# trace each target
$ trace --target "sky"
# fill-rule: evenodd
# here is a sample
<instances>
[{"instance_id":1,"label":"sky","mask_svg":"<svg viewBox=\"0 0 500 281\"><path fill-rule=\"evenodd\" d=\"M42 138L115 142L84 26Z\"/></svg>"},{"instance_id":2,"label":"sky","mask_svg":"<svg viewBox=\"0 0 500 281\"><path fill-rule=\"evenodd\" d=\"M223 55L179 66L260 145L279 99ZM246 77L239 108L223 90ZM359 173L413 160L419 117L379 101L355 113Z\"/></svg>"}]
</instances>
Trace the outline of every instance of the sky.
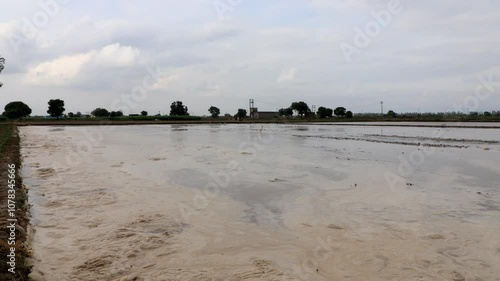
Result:
<instances>
[{"instance_id":1,"label":"sky","mask_svg":"<svg viewBox=\"0 0 500 281\"><path fill-rule=\"evenodd\" d=\"M259 110L266 111L287 107L294 101L304 101L310 105L330 107L344 106L355 113L380 112L380 101L384 101L384 111L404 112L481 111L500 110L500 0L444 0L440 1L382 0L150 0L134 1L130 0L88 1L66 0L0 0L0 55L6 59L5 68L0 75L0 108L12 101L23 101L31 107L34 115L46 115L48 100L58 98L65 101L66 111L87 113L98 107L123 111L127 114L147 111L151 114L168 114L171 102L179 100L188 106L191 115L208 115L208 107L218 106L222 113L235 114L238 108L248 108L248 99L254 99Z\"/></svg>"}]
</instances>

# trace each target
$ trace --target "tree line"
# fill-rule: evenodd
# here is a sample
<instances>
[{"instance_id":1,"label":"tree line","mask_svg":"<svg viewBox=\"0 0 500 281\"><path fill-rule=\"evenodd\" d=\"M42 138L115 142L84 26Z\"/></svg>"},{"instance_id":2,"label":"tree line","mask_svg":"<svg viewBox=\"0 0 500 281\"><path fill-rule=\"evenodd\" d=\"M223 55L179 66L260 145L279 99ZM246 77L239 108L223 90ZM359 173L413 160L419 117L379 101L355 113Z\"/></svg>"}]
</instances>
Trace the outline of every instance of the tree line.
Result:
<instances>
[{"instance_id":1,"label":"tree line","mask_svg":"<svg viewBox=\"0 0 500 281\"><path fill-rule=\"evenodd\" d=\"M311 117L328 118L332 118L333 116L350 118L354 117L352 111L348 111L345 107L337 107L333 109L322 106L319 107L316 112L312 112L308 105L302 101L297 102L293 102L290 107L286 108L279 109L279 115L287 117L293 116L295 111L300 117Z\"/></svg>"},{"instance_id":2,"label":"tree line","mask_svg":"<svg viewBox=\"0 0 500 281\"><path fill-rule=\"evenodd\" d=\"M292 103L289 107L279 109L277 113L280 117L290 117L295 115L304 118L331 118L334 116L341 118L353 118L353 113L344 107L337 107L334 109L321 106L314 113L306 103L302 101ZM77 118L88 117L113 118L125 116L122 111L109 111L104 108L97 108L91 111L90 115L84 115L80 112L64 114L65 110L65 104L63 100L59 99L52 99L48 101L48 108L47 113L52 117L58 119L62 117ZM447 116L454 117L461 117L465 116L472 117L476 117L483 116L487 117L494 116L500 116L500 111L482 112L473 111L467 114L459 112L425 113L404 113L398 114L390 109L384 116L395 118L400 117L443 117ZM15 101L7 104L4 109L2 116L9 119L17 119L30 116L32 112L31 107L20 101ZM188 107L184 105L182 101L174 101L170 106L170 116L177 116L182 117L191 116L188 112ZM226 113L223 117L239 119L247 118L247 110L241 108L233 115ZM207 109L212 118L218 118L221 113L220 109L215 106L211 106ZM131 114L128 116L149 116L148 112L144 110L137 114ZM369 113L357 114L361 117L379 116L381 114ZM163 115L157 114L156 117L160 117Z\"/></svg>"},{"instance_id":3,"label":"tree line","mask_svg":"<svg viewBox=\"0 0 500 281\"><path fill-rule=\"evenodd\" d=\"M7 104L4 108L3 116L9 119L18 119L24 117L28 117L32 112L31 107L20 101L15 101ZM78 112L76 113L70 112L65 115L65 104L63 100L59 99L51 99L48 103L48 108L47 112L50 116L58 119L62 117L78 118L83 117L90 117ZM188 109L181 101L174 101L170 107L170 116L189 116ZM97 108L91 111L91 116L98 117L121 117L124 115L122 111L109 111L104 108ZM130 114L130 116L148 116L148 112L144 110L139 114Z\"/></svg>"}]
</instances>

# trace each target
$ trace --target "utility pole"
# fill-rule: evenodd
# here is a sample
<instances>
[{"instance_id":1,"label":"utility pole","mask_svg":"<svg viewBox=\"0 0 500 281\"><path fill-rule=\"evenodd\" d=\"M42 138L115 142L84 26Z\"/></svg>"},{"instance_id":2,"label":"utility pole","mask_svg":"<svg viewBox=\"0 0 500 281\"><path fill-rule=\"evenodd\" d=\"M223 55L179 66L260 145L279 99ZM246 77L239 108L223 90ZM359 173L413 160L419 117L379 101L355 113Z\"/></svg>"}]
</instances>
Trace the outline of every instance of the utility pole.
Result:
<instances>
[{"instance_id":1,"label":"utility pole","mask_svg":"<svg viewBox=\"0 0 500 281\"><path fill-rule=\"evenodd\" d=\"M381 113L382 117L384 114L383 105L383 101L381 101Z\"/></svg>"},{"instance_id":2,"label":"utility pole","mask_svg":"<svg viewBox=\"0 0 500 281\"><path fill-rule=\"evenodd\" d=\"M250 99L249 102L249 114L250 118L255 118L254 113L255 109L254 111L254 99Z\"/></svg>"}]
</instances>

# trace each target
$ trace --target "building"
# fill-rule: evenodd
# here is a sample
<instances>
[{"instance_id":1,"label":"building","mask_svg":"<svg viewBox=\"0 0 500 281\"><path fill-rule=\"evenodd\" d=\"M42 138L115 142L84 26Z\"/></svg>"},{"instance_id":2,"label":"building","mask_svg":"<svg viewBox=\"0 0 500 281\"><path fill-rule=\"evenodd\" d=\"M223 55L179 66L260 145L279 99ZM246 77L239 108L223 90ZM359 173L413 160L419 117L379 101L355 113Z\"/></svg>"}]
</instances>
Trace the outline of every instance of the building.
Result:
<instances>
[{"instance_id":1,"label":"building","mask_svg":"<svg viewBox=\"0 0 500 281\"><path fill-rule=\"evenodd\" d=\"M269 111L260 111L262 112L257 111L257 119L268 119L279 118L279 112Z\"/></svg>"},{"instance_id":2,"label":"building","mask_svg":"<svg viewBox=\"0 0 500 281\"><path fill-rule=\"evenodd\" d=\"M259 112L258 110L259 109L255 107L253 98L252 100L251 98L249 101L249 117L253 119L268 119L279 118L280 116L279 112L267 111L263 111Z\"/></svg>"},{"instance_id":3,"label":"building","mask_svg":"<svg viewBox=\"0 0 500 281\"><path fill-rule=\"evenodd\" d=\"M257 119L269 119L278 118L280 117L279 112L269 111L258 111L258 108L251 108L250 111L250 118Z\"/></svg>"}]
</instances>

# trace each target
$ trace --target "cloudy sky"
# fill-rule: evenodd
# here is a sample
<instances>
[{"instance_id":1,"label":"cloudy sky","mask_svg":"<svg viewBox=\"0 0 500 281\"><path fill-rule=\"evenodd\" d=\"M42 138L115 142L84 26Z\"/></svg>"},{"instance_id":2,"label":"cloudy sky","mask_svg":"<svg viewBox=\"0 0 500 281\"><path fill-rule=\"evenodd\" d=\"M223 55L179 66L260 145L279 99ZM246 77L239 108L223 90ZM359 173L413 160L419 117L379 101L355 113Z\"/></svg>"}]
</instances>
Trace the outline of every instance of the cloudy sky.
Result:
<instances>
[{"instance_id":1,"label":"cloudy sky","mask_svg":"<svg viewBox=\"0 0 500 281\"><path fill-rule=\"evenodd\" d=\"M0 90L0 107L13 100L22 100L31 107L35 116L45 114L48 99L59 98L65 100L67 111L86 113L97 107L123 110L127 113L147 112L168 114L170 103L179 99L188 106L191 114L206 115L209 106L214 105L231 114L248 106L248 99L253 98L259 110L273 110L287 106L293 101L303 100L310 105L333 107L344 106L355 112L379 112L382 99L386 108L397 112L438 111L470 107L480 110L500 110L499 88L500 74L500 0L453 0L431 1L391 0L197 0L179 1L167 0L119 1L19 0L13 1L1 0L0 31L0 53L7 61L0 78L4 85ZM472 98L478 88L483 87L482 97L477 104ZM491 80L488 86L480 86Z\"/></svg>"}]
</instances>

